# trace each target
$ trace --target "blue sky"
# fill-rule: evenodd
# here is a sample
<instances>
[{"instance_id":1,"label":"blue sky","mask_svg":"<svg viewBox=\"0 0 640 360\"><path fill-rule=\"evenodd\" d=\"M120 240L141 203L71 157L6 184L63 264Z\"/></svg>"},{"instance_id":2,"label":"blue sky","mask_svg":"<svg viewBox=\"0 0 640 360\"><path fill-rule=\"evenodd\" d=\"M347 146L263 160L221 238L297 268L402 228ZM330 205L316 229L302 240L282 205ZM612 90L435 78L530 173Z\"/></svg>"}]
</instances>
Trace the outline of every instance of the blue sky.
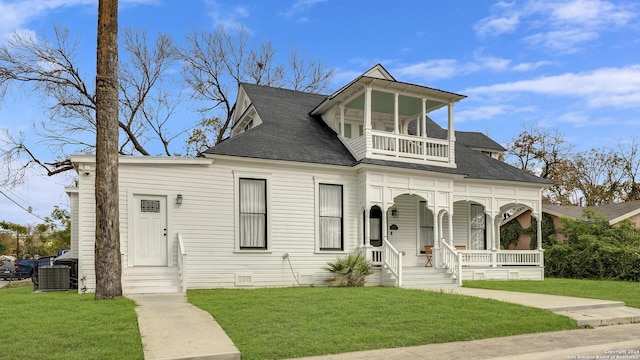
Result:
<instances>
[{"instance_id":1,"label":"blue sky","mask_svg":"<svg viewBox=\"0 0 640 360\"><path fill-rule=\"evenodd\" d=\"M490 1L437 1L313 0L272 1L188 0L120 0L119 26L170 34L178 43L195 29L209 31L220 25L232 29L242 25L248 30L254 42L271 41L283 62L291 48L297 48L309 58L320 60L336 71L331 87L335 90L379 62L397 79L462 94L469 97L456 105L456 130L481 131L504 145L522 131L524 125L557 128L580 150L613 145L620 141L628 141L640 132L640 4L634 1L578 0ZM79 65L90 78L95 62L95 48L97 0L0 0L0 42L16 30L32 32L37 35L50 34L54 24L68 26L71 35L79 38ZM49 215L54 205L68 206L63 187L72 183L68 175L53 179L34 173L29 183L14 189L0 189L24 207L31 206L39 216ZM30 124L46 118L29 95L17 91L9 94L0 105L0 127L31 134ZM33 224L40 221L0 195L0 220ZM198 115L188 110L189 104L183 102L184 110L175 119L179 122L193 122Z\"/></svg>"}]
</instances>

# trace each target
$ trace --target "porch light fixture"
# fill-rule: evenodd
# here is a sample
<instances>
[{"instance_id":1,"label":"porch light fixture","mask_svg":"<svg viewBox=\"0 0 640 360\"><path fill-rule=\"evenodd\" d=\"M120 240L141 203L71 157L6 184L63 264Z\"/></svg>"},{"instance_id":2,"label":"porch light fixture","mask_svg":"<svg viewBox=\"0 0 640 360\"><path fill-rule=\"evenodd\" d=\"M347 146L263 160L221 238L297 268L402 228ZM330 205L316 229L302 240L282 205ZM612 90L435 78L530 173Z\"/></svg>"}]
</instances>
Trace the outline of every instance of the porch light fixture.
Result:
<instances>
[{"instance_id":1,"label":"porch light fixture","mask_svg":"<svg viewBox=\"0 0 640 360\"><path fill-rule=\"evenodd\" d=\"M183 196L180 194L178 194L176 200L176 204L181 205L183 202Z\"/></svg>"},{"instance_id":2,"label":"porch light fixture","mask_svg":"<svg viewBox=\"0 0 640 360\"><path fill-rule=\"evenodd\" d=\"M398 210L394 208L395 209L392 209L391 213L392 217L396 218L400 215L399 214Z\"/></svg>"}]
</instances>

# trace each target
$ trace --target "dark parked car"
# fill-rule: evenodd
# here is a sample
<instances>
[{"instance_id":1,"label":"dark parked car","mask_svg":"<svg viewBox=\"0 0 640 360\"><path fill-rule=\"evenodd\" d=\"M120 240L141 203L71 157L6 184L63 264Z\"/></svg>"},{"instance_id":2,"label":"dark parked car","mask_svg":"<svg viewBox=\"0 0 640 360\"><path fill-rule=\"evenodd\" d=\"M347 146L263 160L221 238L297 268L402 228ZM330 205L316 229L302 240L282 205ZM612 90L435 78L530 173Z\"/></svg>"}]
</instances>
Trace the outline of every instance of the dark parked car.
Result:
<instances>
[{"instance_id":1,"label":"dark parked car","mask_svg":"<svg viewBox=\"0 0 640 360\"><path fill-rule=\"evenodd\" d=\"M3 260L0 269L0 279L5 280L19 280L28 278L33 275L35 266L47 266L51 265L52 259L50 256L37 259L31 259Z\"/></svg>"}]
</instances>

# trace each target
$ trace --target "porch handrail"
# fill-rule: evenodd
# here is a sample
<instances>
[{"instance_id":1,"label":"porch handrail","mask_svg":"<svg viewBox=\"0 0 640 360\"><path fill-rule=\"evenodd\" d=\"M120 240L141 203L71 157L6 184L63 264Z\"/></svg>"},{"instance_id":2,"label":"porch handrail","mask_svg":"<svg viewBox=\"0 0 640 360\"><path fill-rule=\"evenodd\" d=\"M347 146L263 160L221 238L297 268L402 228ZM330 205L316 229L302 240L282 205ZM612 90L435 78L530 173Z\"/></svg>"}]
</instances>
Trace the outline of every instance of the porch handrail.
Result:
<instances>
[{"instance_id":1,"label":"porch handrail","mask_svg":"<svg viewBox=\"0 0 640 360\"><path fill-rule=\"evenodd\" d=\"M181 284L183 293L186 293L187 287L187 274L186 270L187 266L187 254L185 250L183 238L181 233L177 233L178 253L178 268L179 266Z\"/></svg>"},{"instance_id":2,"label":"porch handrail","mask_svg":"<svg viewBox=\"0 0 640 360\"><path fill-rule=\"evenodd\" d=\"M383 239L383 246L382 244L383 252L383 265L390 270L393 275L397 278L399 287L402 286L402 254L398 251L385 239Z\"/></svg>"},{"instance_id":3,"label":"porch handrail","mask_svg":"<svg viewBox=\"0 0 640 360\"><path fill-rule=\"evenodd\" d=\"M464 266L488 266L493 267L519 265L520 266L535 266L542 267L544 264L543 252L539 250L501 250L497 251L485 250L463 250L461 259Z\"/></svg>"},{"instance_id":4,"label":"porch handrail","mask_svg":"<svg viewBox=\"0 0 640 360\"><path fill-rule=\"evenodd\" d=\"M442 243L440 260L445 268L452 272L452 274L456 279L458 285L462 286L462 265L461 256L460 252L451 245L446 242L445 239L441 239L441 245Z\"/></svg>"}]
</instances>

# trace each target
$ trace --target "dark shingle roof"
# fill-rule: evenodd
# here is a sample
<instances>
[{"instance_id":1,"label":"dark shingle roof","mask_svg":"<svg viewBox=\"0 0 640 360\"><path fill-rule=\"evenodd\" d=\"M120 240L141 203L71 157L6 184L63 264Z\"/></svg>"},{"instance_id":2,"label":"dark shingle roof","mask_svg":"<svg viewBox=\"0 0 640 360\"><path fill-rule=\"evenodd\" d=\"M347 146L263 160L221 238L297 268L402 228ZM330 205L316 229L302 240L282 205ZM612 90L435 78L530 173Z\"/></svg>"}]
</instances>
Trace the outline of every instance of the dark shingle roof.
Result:
<instances>
[{"instance_id":1,"label":"dark shingle roof","mask_svg":"<svg viewBox=\"0 0 640 360\"><path fill-rule=\"evenodd\" d=\"M481 133L456 132L457 139L455 151L457 168L451 168L419 164L372 159L363 159L358 162L338 138L337 134L320 119L313 117L308 113L324 100L327 96L284 89L247 84L241 84L251 101L263 123L254 128L228 139L209 149L205 153L253 158L313 163L346 166L354 166L360 163L461 175L476 179L515 181L542 184L547 184L547 181L476 151L465 145L498 150L503 148ZM448 132L429 119L427 129L429 137L445 139ZM486 146L478 146L479 142Z\"/></svg>"},{"instance_id":2,"label":"dark shingle roof","mask_svg":"<svg viewBox=\"0 0 640 360\"><path fill-rule=\"evenodd\" d=\"M243 88L252 102L263 123L250 130L228 139L209 149L204 153L265 159L315 163L335 165L352 166L357 163L349 151L341 144L337 134L333 131L322 121L315 119L308 112L327 97L326 96L283 89L247 84L241 84Z\"/></svg>"},{"instance_id":3,"label":"dark shingle roof","mask_svg":"<svg viewBox=\"0 0 640 360\"><path fill-rule=\"evenodd\" d=\"M461 143L469 147L482 149L493 150L504 152L506 149L496 142L484 134L477 132L455 131L457 143ZM448 135L448 130L444 129L431 119L432 118L426 117L426 123L427 133L429 137L441 139L447 139ZM416 122L415 120L408 123L408 130L409 134L416 134Z\"/></svg>"}]
</instances>

